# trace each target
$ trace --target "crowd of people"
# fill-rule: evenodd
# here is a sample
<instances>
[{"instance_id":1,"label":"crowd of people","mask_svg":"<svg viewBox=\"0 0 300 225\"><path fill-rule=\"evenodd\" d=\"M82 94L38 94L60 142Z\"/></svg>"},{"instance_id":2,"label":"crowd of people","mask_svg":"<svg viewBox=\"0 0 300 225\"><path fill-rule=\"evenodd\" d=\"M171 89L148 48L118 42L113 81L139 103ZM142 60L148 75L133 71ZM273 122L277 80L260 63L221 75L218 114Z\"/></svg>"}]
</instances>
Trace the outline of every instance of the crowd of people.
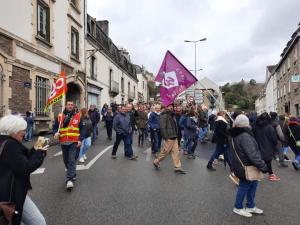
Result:
<instances>
[{"instance_id":1,"label":"crowd of people","mask_svg":"<svg viewBox=\"0 0 300 225\"><path fill-rule=\"evenodd\" d=\"M204 104L198 106L194 105L183 106L179 104L172 104L163 108L159 103L150 105L142 103L138 104L129 103L125 105L104 104L100 111L94 104L88 108L77 109L72 101L67 101L64 111L58 115L54 122L53 129L54 138L58 140L61 146L66 173L66 190L72 190L77 179L76 172L76 162L83 163L88 159L86 154L91 145L95 144L96 139L101 132L99 123L103 122L105 127L108 141L113 141L113 129L116 133L111 154L111 158L115 160L118 158L117 152L120 142L124 142L124 157L130 160L138 160L138 151L133 148L133 138L137 135L139 147L143 147L149 142L153 156L153 165L156 170L160 170L162 161L170 154L172 158L175 173L183 174L187 172L182 168L180 151L189 160L196 159L195 152L198 143L204 145L210 140L215 144L215 148L207 164L208 171L217 171L214 165L220 158L224 159L224 164L229 166L230 172L229 177L237 186L236 198L233 211L238 214L249 218L254 214L262 214L264 211L255 206L255 195L258 185L258 180L250 180L247 176L246 167L252 166L263 173L268 173L269 181L279 181L280 179L275 173L272 167L272 161L277 159L282 167L287 167L289 158L287 154L290 148L296 157L292 164L295 170L300 170L300 119L289 115L278 116L276 112L258 114L252 113L246 114L242 112L229 113L224 111L209 111ZM20 224L21 220L24 224L46 224L45 219L27 193L30 188L30 174L42 164L49 146L35 144L33 148L29 150L22 143L23 139L30 141L32 137L33 117L28 113L25 119L16 115L10 115L0 118L0 201L11 201L16 203L16 212L12 218L12 224ZM245 198L247 198L246 209L243 204Z\"/></svg>"}]
</instances>

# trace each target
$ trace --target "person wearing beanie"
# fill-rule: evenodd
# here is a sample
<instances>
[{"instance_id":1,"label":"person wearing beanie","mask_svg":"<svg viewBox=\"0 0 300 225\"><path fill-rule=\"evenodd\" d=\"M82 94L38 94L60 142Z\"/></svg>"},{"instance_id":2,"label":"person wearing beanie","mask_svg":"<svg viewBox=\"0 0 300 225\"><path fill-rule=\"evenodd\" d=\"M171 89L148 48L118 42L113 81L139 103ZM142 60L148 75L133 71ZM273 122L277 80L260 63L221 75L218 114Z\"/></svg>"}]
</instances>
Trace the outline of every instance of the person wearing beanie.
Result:
<instances>
[{"instance_id":1,"label":"person wearing beanie","mask_svg":"<svg viewBox=\"0 0 300 225\"><path fill-rule=\"evenodd\" d=\"M269 169L269 180L272 181L278 181L281 179L273 173L272 166L272 161L276 152L276 148L278 141L278 139L275 131L271 123L271 118L268 113L265 112L260 115L257 120L254 126L253 132L256 140L259 146L262 158L265 162L267 165Z\"/></svg>"},{"instance_id":2,"label":"person wearing beanie","mask_svg":"<svg viewBox=\"0 0 300 225\"><path fill-rule=\"evenodd\" d=\"M249 181L246 179L245 172L243 165L248 166L254 166L258 169L264 173L268 172L268 168L265 162L262 160L258 145L251 133L250 129L250 125L248 117L244 115L240 115L236 117L234 122L234 126L229 132L232 138L229 142L232 153L232 166L234 174L240 179L236 194L236 198L234 207L233 212L239 215L246 217L252 217L252 214L263 214L263 210L256 207L255 202L255 198L258 185L258 181ZM244 208L243 203L246 196L247 198L246 208ZM243 164L242 166L241 161Z\"/></svg>"},{"instance_id":3,"label":"person wearing beanie","mask_svg":"<svg viewBox=\"0 0 300 225\"><path fill-rule=\"evenodd\" d=\"M295 160L292 164L295 170L300 170L300 121L295 117L291 117L288 123L288 127L286 135L288 137L287 140L288 144L295 155Z\"/></svg>"}]
</instances>

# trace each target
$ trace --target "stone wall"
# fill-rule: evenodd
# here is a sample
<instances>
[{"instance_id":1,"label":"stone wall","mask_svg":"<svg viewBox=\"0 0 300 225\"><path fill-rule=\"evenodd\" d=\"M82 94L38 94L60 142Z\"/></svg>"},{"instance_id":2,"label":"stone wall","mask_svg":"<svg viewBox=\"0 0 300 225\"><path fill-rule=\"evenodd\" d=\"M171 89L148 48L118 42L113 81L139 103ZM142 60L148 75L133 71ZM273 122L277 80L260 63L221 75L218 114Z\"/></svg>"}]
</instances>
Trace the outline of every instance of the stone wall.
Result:
<instances>
[{"instance_id":1,"label":"stone wall","mask_svg":"<svg viewBox=\"0 0 300 225\"><path fill-rule=\"evenodd\" d=\"M11 39L4 35L0 33L0 49L5 53L10 56L12 56L13 52L13 43L12 39Z\"/></svg>"}]
</instances>

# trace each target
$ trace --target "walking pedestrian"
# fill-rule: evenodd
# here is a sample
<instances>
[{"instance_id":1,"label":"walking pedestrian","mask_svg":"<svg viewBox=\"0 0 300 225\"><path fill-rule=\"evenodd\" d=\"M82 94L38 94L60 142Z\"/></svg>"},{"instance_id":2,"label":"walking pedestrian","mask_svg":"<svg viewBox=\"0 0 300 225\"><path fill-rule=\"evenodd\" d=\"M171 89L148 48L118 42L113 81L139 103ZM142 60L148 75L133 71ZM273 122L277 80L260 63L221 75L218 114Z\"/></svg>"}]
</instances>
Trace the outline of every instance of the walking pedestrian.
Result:
<instances>
[{"instance_id":1,"label":"walking pedestrian","mask_svg":"<svg viewBox=\"0 0 300 225\"><path fill-rule=\"evenodd\" d=\"M208 115L206 106L203 104L199 107L198 114L198 118L199 128L200 126L199 134L198 136L201 144L205 144L206 142L206 140L205 140L208 130Z\"/></svg>"},{"instance_id":2,"label":"walking pedestrian","mask_svg":"<svg viewBox=\"0 0 300 225\"><path fill-rule=\"evenodd\" d=\"M112 140L112 134L113 124L113 120L115 115L112 111L112 107L108 107L107 112L105 114L105 122L107 134L107 138L108 140Z\"/></svg>"},{"instance_id":3,"label":"walking pedestrian","mask_svg":"<svg viewBox=\"0 0 300 225\"><path fill-rule=\"evenodd\" d=\"M48 146L41 142L42 146L35 144L32 149L28 149L21 143L24 137L27 124L22 117L14 115L8 115L0 119L0 202L12 202L16 204L15 211L18 213L14 213L12 217L12 225L20 225L22 222L26 224L34 224L45 225L46 223L42 214L38 208L28 195L28 190L32 189L30 179L30 174L40 167L44 160Z\"/></svg>"},{"instance_id":4,"label":"walking pedestrian","mask_svg":"<svg viewBox=\"0 0 300 225\"><path fill-rule=\"evenodd\" d=\"M214 160L219 158L220 155L224 155L224 159L225 161L229 166L232 173L232 169L231 158L230 149L228 137L229 136L228 129L228 122L226 119L226 112L222 111L221 111L217 114L217 118L215 122L215 127L213 136L212 141L217 144L216 145L215 150L207 164L207 169L211 170L212 171L216 171L216 170L213 166L213 162Z\"/></svg>"},{"instance_id":5,"label":"walking pedestrian","mask_svg":"<svg viewBox=\"0 0 300 225\"><path fill-rule=\"evenodd\" d=\"M92 144L94 143L97 137L97 132L98 124L100 120L100 115L98 111L96 110L96 106L94 105L90 105L90 108L88 112L90 120L91 120L93 128L92 140Z\"/></svg>"},{"instance_id":6,"label":"walking pedestrian","mask_svg":"<svg viewBox=\"0 0 300 225\"><path fill-rule=\"evenodd\" d=\"M93 128L92 123L90 119L88 114L88 110L86 108L82 108L80 111L82 124L82 130L81 132L84 138L82 141L80 148L79 161L79 162L84 163L87 158L86 153L89 148L90 148L91 144L91 136L93 132Z\"/></svg>"},{"instance_id":7,"label":"walking pedestrian","mask_svg":"<svg viewBox=\"0 0 300 225\"><path fill-rule=\"evenodd\" d=\"M255 202L256 193L258 185L258 180L251 181L247 180L245 174L245 170L243 165L248 166L255 166L259 170L265 173L268 171L268 167L262 159L258 145L254 138L252 136L250 130L250 123L248 117L244 115L240 115L236 117L234 123L234 127L230 131L232 138L231 143L231 147L233 154L232 163L234 174L240 179L239 184L236 193L236 198L234 207L233 212L239 215L246 217L252 217L252 214L263 214L263 210L256 207ZM244 208L243 203L246 196L247 199L246 208Z\"/></svg>"},{"instance_id":8,"label":"walking pedestrian","mask_svg":"<svg viewBox=\"0 0 300 225\"><path fill-rule=\"evenodd\" d=\"M287 135L288 139L287 138L288 144L295 155L295 159L293 163L292 161L292 164L295 170L300 170L300 121L295 117L291 117L288 123Z\"/></svg>"},{"instance_id":9,"label":"walking pedestrian","mask_svg":"<svg viewBox=\"0 0 300 225\"><path fill-rule=\"evenodd\" d=\"M151 113L149 117L149 122L148 122L150 130L151 136L151 146L152 154L156 155L160 150L161 146L161 142L160 125L160 116L161 106L158 104L157 103L154 107L154 112Z\"/></svg>"},{"instance_id":10,"label":"walking pedestrian","mask_svg":"<svg viewBox=\"0 0 300 225\"><path fill-rule=\"evenodd\" d=\"M195 159L195 157L194 153L197 146L197 136L199 129L198 125L196 124L198 123L196 115L194 111L192 109L188 114L184 128L184 135L187 140L186 146L187 146L188 155L187 158L190 159Z\"/></svg>"},{"instance_id":11,"label":"walking pedestrian","mask_svg":"<svg viewBox=\"0 0 300 225\"><path fill-rule=\"evenodd\" d=\"M130 118L126 113L126 106L122 105L120 108L120 112L115 115L113 122L113 127L116 133L116 139L113 147L112 154L112 158L115 159L117 158L116 155L118 148L119 145L121 141L122 140L124 144L124 151L125 157L126 157L131 160L133 160L137 158L138 157L133 154L132 146L131 148L130 143L128 140L128 135L133 133L132 132L132 128L130 120Z\"/></svg>"},{"instance_id":12,"label":"walking pedestrian","mask_svg":"<svg viewBox=\"0 0 300 225\"><path fill-rule=\"evenodd\" d=\"M276 152L277 138L276 133L271 123L271 119L268 113L264 112L266 113L263 113L258 117L254 126L254 136L258 144L261 154L262 158L265 162L268 168L269 174L269 180L272 181L278 181L281 179L273 173L272 166L272 161Z\"/></svg>"},{"instance_id":13,"label":"walking pedestrian","mask_svg":"<svg viewBox=\"0 0 300 225\"><path fill-rule=\"evenodd\" d=\"M177 139L178 137L178 127L175 116L173 110L173 106L169 105L162 113L160 117L160 131L161 135L164 140L164 145L156 159L153 162L154 167L157 169L161 168L160 167L160 162L164 160L167 155L171 153L173 161L174 167L174 172L177 173L185 174L186 172L182 169L179 154L179 148Z\"/></svg>"},{"instance_id":14,"label":"walking pedestrian","mask_svg":"<svg viewBox=\"0 0 300 225\"><path fill-rule=\"evenodd\" d=\"M34 120L31 112L27 111L26 114L25 120L27 124L26 132L25 136L24 140L25 138L25 141L31 141L33 136L33 130Z\"/></svg>"},{"instance_id":15,"label":"walking pedestrian","mask_svg":"<svg viewBox=\"0 0 300 225\"><path fill-rule=\"evenodd\" d=\"M55 135L54 137L59 140L62 150L63 155L63 159L66 170L66 189L70 191L74 188L74 182L76 179L76 162L78 158L79 154L79 150L81 143L84 138L81 132L82 130L82 122L79 113L76 113L74 109L74 105L73 101L67 101L66 106L63 112L59 114L55 121L53 129Z\"/></svg>"},{"instance_id":16,"label":"walking pedestrian","mask_svg":"<svg viewBox=\"0 0 300 225\"><path fill-rule=\"evenodd\" d=\"M147 113L145 111L145 106L142 104L141 104L138 106L138 110L136 114L136 118L135 118L138 131L138 144L139 146L143 146L144 144L145 135L145 131L148 121Z\"/></svg>"}]
</instances>

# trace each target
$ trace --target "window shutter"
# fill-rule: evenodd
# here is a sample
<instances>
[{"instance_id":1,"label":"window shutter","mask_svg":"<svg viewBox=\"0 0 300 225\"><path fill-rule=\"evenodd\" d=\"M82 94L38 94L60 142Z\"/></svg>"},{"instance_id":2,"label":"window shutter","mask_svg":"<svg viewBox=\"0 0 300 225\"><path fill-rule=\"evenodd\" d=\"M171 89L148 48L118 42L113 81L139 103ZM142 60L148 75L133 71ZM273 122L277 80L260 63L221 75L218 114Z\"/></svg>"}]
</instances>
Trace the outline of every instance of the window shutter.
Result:
<instances>
[{"instance_id":1,"label":"window shutter","mask_svg":"<svg viewBox=\"0 0 300 225\"><path fill-rule=\"evenodd\" d=\"M97 79L97 60L95 56L94 61L94 78Z\"/></svg>"}]
</instances>

